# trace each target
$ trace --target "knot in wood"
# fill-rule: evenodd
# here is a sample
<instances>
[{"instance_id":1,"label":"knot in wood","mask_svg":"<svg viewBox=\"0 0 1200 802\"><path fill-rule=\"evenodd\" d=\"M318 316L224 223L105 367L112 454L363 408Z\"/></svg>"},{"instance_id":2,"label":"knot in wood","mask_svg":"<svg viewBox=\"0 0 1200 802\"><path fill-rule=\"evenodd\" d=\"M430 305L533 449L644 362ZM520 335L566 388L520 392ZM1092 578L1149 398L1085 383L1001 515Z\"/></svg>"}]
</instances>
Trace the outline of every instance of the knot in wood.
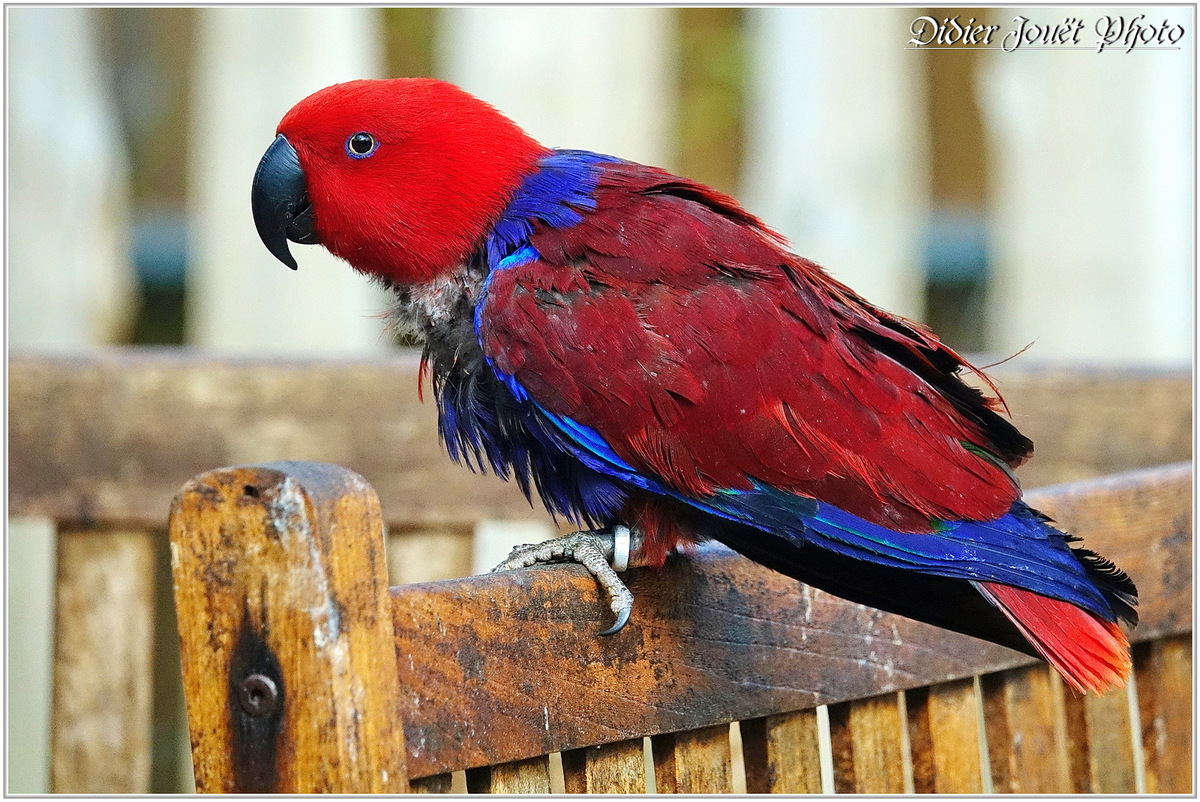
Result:
<instances>
[{"instance_id":1,"label":"knot in wood","mask_svg":"<svg viewBox=\"0 0 1200 802\"><path fill-rule=\"evenodd\" d=\"M243 709L250 715L257 718L267 716L277 709L279 702L279 694L275 682L268 676L256 673L247 677L240 683L238 698Z\"/></svg>"}]
</instances>

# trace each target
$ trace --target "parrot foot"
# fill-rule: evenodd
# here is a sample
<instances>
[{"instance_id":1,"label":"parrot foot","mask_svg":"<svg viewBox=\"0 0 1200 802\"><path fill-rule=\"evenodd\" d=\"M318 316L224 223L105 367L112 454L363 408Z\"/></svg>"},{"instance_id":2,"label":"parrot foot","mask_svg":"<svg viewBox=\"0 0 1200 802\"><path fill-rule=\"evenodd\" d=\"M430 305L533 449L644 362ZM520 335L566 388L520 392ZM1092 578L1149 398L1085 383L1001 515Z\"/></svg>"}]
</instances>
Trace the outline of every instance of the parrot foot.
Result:
<instances>
[{"instance_id":1,"label":"parrot foot","mask_svg":"<svg viewBox=\"0 0 1200 802\"><path fill-rule=\"evenodd\" d=\"M519 569L543 563L575 562L584 566L595 578L608 595L616 620L612 626L598 634L605 636L617 633L625 626L631 615L634 597L616 573L628 568L630 552L640 550L642 539L641 533L623 526L617 526L609 530L580 531L561 537L534 544L519 545L513 548L508 558L492 569L492 573Z\"/></svg>"}]
</instances>

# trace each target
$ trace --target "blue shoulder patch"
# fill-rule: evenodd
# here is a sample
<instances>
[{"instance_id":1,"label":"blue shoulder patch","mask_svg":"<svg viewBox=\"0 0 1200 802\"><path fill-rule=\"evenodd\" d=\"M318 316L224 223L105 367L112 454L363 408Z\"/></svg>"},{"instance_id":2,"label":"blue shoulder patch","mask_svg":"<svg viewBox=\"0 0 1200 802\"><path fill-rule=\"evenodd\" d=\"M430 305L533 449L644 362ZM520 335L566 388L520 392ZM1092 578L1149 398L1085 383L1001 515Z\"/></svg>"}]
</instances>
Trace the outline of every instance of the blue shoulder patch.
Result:
<instances>
[{"instance_id":1,"label":"blue shoulder patch","mask_svg":"<svg viewBox=\"0 0 1200 802\"><path fill-rule=\"evenodd\" d=\"M484 280L474 311L474 326L477 337L481 329L482 313L495 272L532 262L540 256L529 240L535 220L556 228L568 228L582 220L582 212L594 209L597 204L592 194L599 180L601 165L622 161L613 157L582 150L556 150L538 162L538 170L527 177L502 214L485 244L485 252L489 273ZM528 401L528 393L516 379L500 370L485 356L486 362L519 402Z\"/></svg>"},{"instance_id":2,"label":"blue shoulder patch","mask_svg":"<svg viewBox=\"0 0 1200 802\"><path fill-rule=\"evenodd\" d=\"M555 228L569 228L582 220L582 213L594 209L596 205L593 195L600 173L600 165L622 161L613 157L581 150L556 150L538 162L538 170L528 176L500 217L486 243L487 262L491 269L502 269L502 262L511 254L529 246L528 240L535 219Z\"/></svg>"}]
</instances>

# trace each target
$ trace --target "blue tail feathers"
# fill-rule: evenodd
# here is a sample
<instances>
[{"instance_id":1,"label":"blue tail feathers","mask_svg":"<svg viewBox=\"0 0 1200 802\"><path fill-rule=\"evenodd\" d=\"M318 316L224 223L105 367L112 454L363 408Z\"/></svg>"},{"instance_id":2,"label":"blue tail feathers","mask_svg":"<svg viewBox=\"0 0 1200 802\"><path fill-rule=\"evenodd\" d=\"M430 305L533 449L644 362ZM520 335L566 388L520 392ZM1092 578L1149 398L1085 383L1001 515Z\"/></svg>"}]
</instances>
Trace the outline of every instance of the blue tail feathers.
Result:
<instances>
[{"instance_id":1,"label":"blue tail feathers","mask_svg":"<svg viewBox=\"0 0 1200 802\"><path fill-rule=\"evenodd\" d=\"M853 558L881 565L955 579L1007 584L1077 605L1112 623L1118 618L1134 623L1136 591L1128 577L1110 562L1089 551L1070 547L1069 543L1078 539L1055 528L1047 517L1018 500L1006 515L992 521L943 521L935 533L902 533L864 520L833 506L762 486L755 492L733 494L709 501L712 511L786 539L798 546L813 545Z\"/></svg>"}]
</instances>

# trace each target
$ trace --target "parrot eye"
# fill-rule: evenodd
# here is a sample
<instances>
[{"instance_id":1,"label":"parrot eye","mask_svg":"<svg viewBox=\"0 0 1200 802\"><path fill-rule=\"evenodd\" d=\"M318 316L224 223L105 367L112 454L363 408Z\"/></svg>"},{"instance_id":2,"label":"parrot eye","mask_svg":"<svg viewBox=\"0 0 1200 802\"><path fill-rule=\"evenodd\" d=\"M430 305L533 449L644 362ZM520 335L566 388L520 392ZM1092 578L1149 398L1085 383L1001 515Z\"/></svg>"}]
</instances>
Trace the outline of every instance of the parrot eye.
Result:
<instances>
[{"instance_id":1,"label":"parrot eye","mask_svg":"<svg viewBox=\"0 0 1200 802\"><path fill-rule=\"evenodd\" d=\"M346 143L347 154L353 158L359 159L367 157L373 154L378 146L378 142L370 134L363 132L359 132L350 136Z\"/></svg>"}]
</instances>

